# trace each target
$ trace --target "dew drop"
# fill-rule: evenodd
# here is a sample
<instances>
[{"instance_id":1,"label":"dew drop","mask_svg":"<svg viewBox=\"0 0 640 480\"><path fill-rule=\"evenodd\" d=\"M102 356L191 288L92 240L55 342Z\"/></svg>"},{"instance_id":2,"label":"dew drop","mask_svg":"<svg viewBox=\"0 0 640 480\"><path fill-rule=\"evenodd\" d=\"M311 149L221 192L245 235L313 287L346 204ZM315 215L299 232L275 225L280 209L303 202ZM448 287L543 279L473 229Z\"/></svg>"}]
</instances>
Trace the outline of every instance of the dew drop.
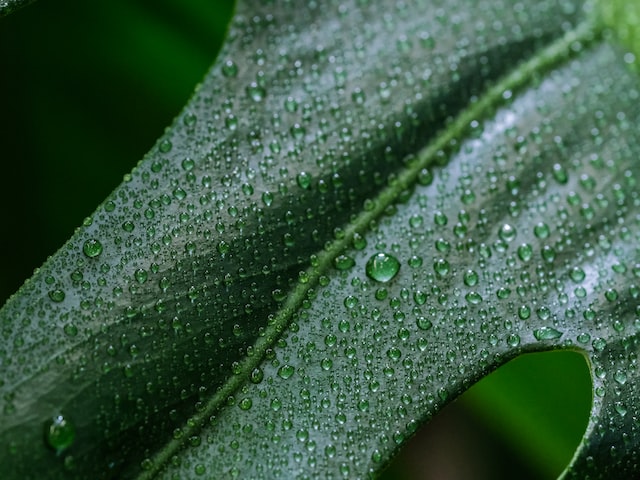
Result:
<instances>
[{"instance_id":1,"label":"dew drop","mask_svg":"<svg viewBox=\"0 0 640 480\"><path fill-rule=\"evenodd\" d=\"M285 379L285 380L290 378L294 373L295 369L296 368L288 364L284 364L286 365L283 365L279 368L277 373L280 378Z\"/></svg>"},{"instance_id":2,"label":"dew drop","mask_svg":"<svg viewBox=\"0 0 640 480\"><path fill-rule=\"evenodd\" d=\"M388 358L394 361L398 361L401 357L402 354L401 350L396 347L391 347L387 352L387 354Z\"/></svg>"},{"instance_id":3,"label":"dew drop","mask_svg":"<svg viewBox=\"0 0 640 480\"><path fill-rule=\"evenodd\" d=\"M365 268L366 274L368 277L376 281L384 283L388 282L396 276L400 267L400 263L395 257L385 253L380 252L370 258L367 263Z\"/></svg>"},{"instance_id":4,"label":"dew drop","mask_svg":"<svg viewBox=\"0 0 640 480\"><path fill-rule=\"evenodd\" d=\"M142 284L146 282L148 278L148 274L146 270L142 269L137 269L134 274L134 276L136 280L139 284Z\"/></svg>"},{"instance_id":5,"label":"dew drop","mask_svg":"<svg viewBox=\"0 0 640 480\"><path fill-rule=\"evenodd\" d=\"M513 347L517 347L520 343L520 337L516 334L510 334L507 338L507 342L509 346Z\"/></svg>"},{"instance_id":6,"label":"dew drop","mask_svg":"<svg viewBox=\"0 0 640 480\"><path fill-rule=\"evenodd\" d=\"M45 428L45 440L48 446L55 450L56 452L60 452L70 447L74 441L76 432L73 423L66 417L60 414L55 416L46 423Z\"/></svg>"},{"instance_id":7,"label":"dew drop","mask_svg":"<svg viewBox=\"0 0 640 480\"><path fill-rule=\"evenodd\" d=\"M533 331L534 336L538 341L549 340L554 340L560 338L563 334L563 333L551 327L542 327Z\"/></svg>"},{"instance_id":8,"label":"dew drop","mask_svg":"<svg viewBox=\"0 0 640 480\"><path fill-rule=\"evenodd\" d=\"M166 139L161 141L159 145L159 149L161 153L168 153L172 148L172 142Z\"/></svg>"},{"instance_id":9,"label":"dew drop","mask_svg":"<svg viewBox=\"0 0 640 480\"><path fill-rule=\"evenodd\" d=\"M534 226L534 234L536 238L543 239L547 238L549 236L550 232L548 225L542 222L540 222Z\"/></svg>"},{"instance_id":10,"label":"dew drop","mask_svg":"<svg viewBox=\"0 0 640 480\"><path fill-rule=\"evenodd\" d=\"M83 248L83 252L86 256L90 258L94 258L100 255L103 251L103 247L101 243L96 239L89 239L84 242Z\"/></svg>"},{"instance_id":11,"label":"dew drop","mask_svg":"<svg viewBox=\"0 0 640 480\"><path fill-rule=\"evenodd\" d=\"M231 60L227 60L223 65L222 68L222 72L225 77L229 78L236 77L236 76L238 72L238 68L236 64Z\"/></svg>"},{"instance_id":12,"label":"dew drop","mask_svg":"<svg viewBox=\"0 0 640 480\"><path fill-rule=\"evenodd\" d=\"M524 243L518 247L517 254L521 261L526 262L530 260L532 256L533 252L533 249L530 244Z\"/></svg>"},{"instance_id":13,"label":"dew drop","mask_svg":"<svg viewBox=\"0 0 640 480\"><path fill-rule=\"evenodd\" d=\"M450 265L448 261L444 259L440 258L442 259L437 259L434 263L434 271L440 276L444 276L448 274L450 270Z\"/></svg>"},{"instance_id":14,"label":"dew drop","mask_svg":"<svg viewBox=\"0 0 640 480\"><path fill-rule=\"evenodd\" d=\"M306 172L300 172L297 176L297 182L300 187L305 190L310 188L311 184L311 176Z\"/></svg>"},{"instance_id":15,"label":"dew drop","mask_svg":"<svg viewBox=\"0 0 640 480\"><path fill-rule=\"evenodd\" d=\"M510 242L514 239L515 239L517 233L515 228L512 225L508 224L503 224L499 231L499 238L506 242Z\"/></svg>"},{"instance_id":16,"label":"dew drop","mask_svg":"<svg viewBox=\"0 0 640 480\"><path fill-rule=\"evenodd\" d=\"M585 272L579 267L575 267L571 270L570 275L570 277L574 282L579 283L583 281L585 277Z\"/></svg>"},{"instance_id":17,"label":"dew drop","mask_svg":"<svg viewBox=\"0 0 640 480\"><path fill-rule=\"evenodd\" d=\"M422 330L429 330L432 326L432 322L425 317L423 316L419 316L416 320L416 325Z\"/></svg>"},{"instance_id":18,"label":"dew drop","mask_svg":"<svg viewBox=\"0 0 640 480\"><path fill-rule=\"evenodd\" d=\"M475 286L478 282L479 277L477 273L473 270L470 269L465 272L463 279L465 285L471 287Z\"/></svg>"},{"instance_id":19,"label":"dew drop","mask_svg":"<svg viewBox=\"0 0 640 480\"><path fill-rule=\"evenodd\" d=\"M247 94L250 98L256 102L261 102L264 98L266 94L266 90L262 87L256 82L252 82L247 88Z\"/></svg>"},{"instance_id":20,"label":"dew drop","mask_svg":"<svg viewBox=\"0 0 640 480\"><path fill-rule=\"evenodd\" d=\"M342 271L347 270L353 267L355 263L354 259L349 256L345 255L338 255L334 260L334 265L336 269Z\"/></svg>"},{"instance_id":21,"label":"dew drop","mask_svg":"<svg viewBox=\"0 0 640 480\"><path fill-rule=\"evenodd\" d=\"M65 293L63 290L59 289L54 289L48 293L49 298L54 302L58 303L63 301L65 298Z\"/></svg>"},{"instance_id":22,"label":"dew drop","mask_svg":"<svg viewBox=\"0 0 640 480\"><path fill-rule=\"evenodd\" d=\"M554 164L552 168L554 180L555 179L558 183L563 184L567 184L568 180L568 174L566 170L562 165L558 164Z\"/></svg>"},{"instance_id":23,"label":"dew drop","mask_svg":"<svg viewBox=\"0 0 640 480\"><path fill-rule=\"evenodd\" d=\"M253 369L250 375L250 381L255 384L257 384L261 383L264 377L264 375L263 370L259 368L254 368L256 369Z\"/></svg>"}]
</instances>

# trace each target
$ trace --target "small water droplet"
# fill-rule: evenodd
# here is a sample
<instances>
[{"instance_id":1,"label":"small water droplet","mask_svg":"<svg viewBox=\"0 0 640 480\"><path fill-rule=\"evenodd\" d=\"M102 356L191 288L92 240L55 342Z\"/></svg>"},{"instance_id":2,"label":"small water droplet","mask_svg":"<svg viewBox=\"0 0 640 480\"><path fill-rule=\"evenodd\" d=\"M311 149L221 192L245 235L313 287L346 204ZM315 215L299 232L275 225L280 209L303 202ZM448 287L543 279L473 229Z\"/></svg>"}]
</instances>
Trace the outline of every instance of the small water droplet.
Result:
<instances>
[{"instance_id":1,"label":"small water droplet","mask_svg":"<svg viewBox=\"0 0 640 480\"><path fill-rule=\"evenodd\" d=\"M335 268L341 271L347 270L351 268L355 265L355 260L347 255L338 255L334 260L334 264Z\"/></svg>"},{"instance_id":2,"label":"small water droplet","mask_svg":"<svg viewBox=\"0 0 640 480\"><path fill-rule=\"evenodd\" d=\"M514 239L515 239L517 233L515 228L512 225L508 224L503 224L500 229L499 232L499 238L506 242L510 242Z\"/></svg>"},{"instance_id":3,"label":"small water droplet","mask_svg":"<svg viewBox=\"0 0 640 480\"><path fill-rule=\"evenodd\" d=\"M266 90L262 87L256 82L252 82L247 88L247 94L250 98L256 102L261 102L264 98L266 94Z\"/></svg>"},{"instance_id":4,"label":"small water droplet","mask_svg":"<svg viewBox=\"0 0 640 480\"><path fill-rule=\"evenodd\" d=\"M478 282L479 278L478 274L473 270L472 271L471 269L466 271L463 278L464 284L470 287L471 287L475 286Z\"/></svg>"},{"instance_id":5,"label":"small water droplet","mask_svg":"<svg viewBox=\"0 0 640 480\"><path fill-rule=\"evenodd\" d=\"M305 190L310 188L311 184L311 176L306 172L300 172L296 177L298 185Z\"/></svg>"},{"instance_id":6,"label":"small water droplet","mask_svg":"<svg viewBox=\"0 0 640 480\"><path fill-rule=\"evenodd\" d=\"M565 168L562 165L555 163L552 168L553 176L558 183L562 184L566 184L568 181L568 174Z\"/></svg>"},{"instance_id":7,"label":"small water droplet","mask_svg":"<svg viewBox=\"0 0 640 480\"><path fill-rule=\"evenodd\" d=\"M571 270L570 275L570 277L574 282L579 283L583 281L585 277L585 272L579 267L575 267Z\"/></svg>"},{"instance_id":8,"label":"small water droplet","mask_svg":"<svg viewBox=\"0 0 640 480\"><path fill-rule=\"evenodd\" d=\"M143 269L137 269L134 274L134 276L136 280L139 284L142 284L146 282L148 278L148 272Z\"/></svg>"},{"instance_id":9,"label":"small water droplet","mask_svg":"<svg viewBox=\"0 0 640 480\"><path fill-rule=\"evenodd\" d=\"M536 238L543 239L547 238L549 236L550 232L548 225L542 222L540 222L534 226L534 234Z\"/></svg>"},{"instance_id":10,"label":"small water droplet","mask_svg":"<svg viewBox=\"0 0 640 480\"><path fill-rule=\"evenodd\" d=\"M225 77L229 78L236 77L236 76L238 72L238 68L236 64L231 60L226 60L222 67L222 72Z\"/></svg>"},{"instance_id":11,"label":"small water droplet","mask_svg":"<svg viewBox=\"0 0 640 480\"><path fill-rule=\"evenodd\" d=\"M521 261L526 262L530 260L532 256L533 252L533 248L530 244L524 243L518 247L517 254Z\"/></svg>"},{"instance_id":12,"label":"small water droplet","mask_svg":"<svg viewBox=\"0 0 640 480\"><path fill-rule=\"evenodd\" d=\"M159 149L161 153L168 153L172 148L172 143L169 139L165 139L161 141L159 145Z\"/></svg>"},{"instance_id":13,"label":"small water droplet","mask_svg":"<svg viewBox=\"0 0 640 480\"><path fill-rule=\"evenodd\" d=\"M74 441L76 432L73 423L66 417L60 414L55 416L46 423L45 428L45 440L48 446L55 450L56 452L60 452L70 447Z\"/></svg>"}]
</instances>

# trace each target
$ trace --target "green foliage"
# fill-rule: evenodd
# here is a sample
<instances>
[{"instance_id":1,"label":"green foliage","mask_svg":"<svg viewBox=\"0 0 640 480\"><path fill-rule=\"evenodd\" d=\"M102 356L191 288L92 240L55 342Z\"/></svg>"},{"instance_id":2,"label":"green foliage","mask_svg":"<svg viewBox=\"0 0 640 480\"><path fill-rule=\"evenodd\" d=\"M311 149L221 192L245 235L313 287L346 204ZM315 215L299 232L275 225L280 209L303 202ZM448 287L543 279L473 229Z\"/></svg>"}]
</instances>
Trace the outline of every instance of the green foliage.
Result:
<instances>
[{"instance_id":1,"label":"green foliage","mask_svg":"<svg viewBox=\"0 0 640 480\"><path fill-rule=\"evenodd\" d=\"M525 352L564 349L584 353L594 376L594 405L587 433L567 477L624 478L638 473L637 395L638 199L637 79L625 66L630 57L603 40L591 14L578 3L519 5L494 1L473 5L406 3L381 14L378 7L355 2L292 9L285 1L239 6L222 53L187 107L148 155L71 238L0 310L3 337L1 394L0 461L18 478L108 477L141 478L328 476L360 477L378 472L410 435L454 397L501 364Z\"/></svg>"}]
</instances>

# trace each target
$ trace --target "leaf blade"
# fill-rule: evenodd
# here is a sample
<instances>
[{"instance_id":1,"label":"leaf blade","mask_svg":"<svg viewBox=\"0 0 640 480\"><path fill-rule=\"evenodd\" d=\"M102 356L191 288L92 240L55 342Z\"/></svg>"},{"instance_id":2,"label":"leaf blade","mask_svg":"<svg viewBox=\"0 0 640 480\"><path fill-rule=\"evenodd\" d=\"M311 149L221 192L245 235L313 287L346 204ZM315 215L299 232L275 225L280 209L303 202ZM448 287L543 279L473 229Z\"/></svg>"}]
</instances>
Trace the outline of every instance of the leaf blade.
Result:
<instances>
[{"instance_id":1,"label":"leaf blade","mask_svg":"<svg viewBox=\"0 0 640 480\"><path fill-rule=\"evenodd\" d=\"M292 311L302 316L322 301L306 297L311 288L297 289L297 282L321 285L321 274L306 266L315 263L326 270L343 246L331 237L351 238L356 230L334 230L348 223L389 178L388 198L373 204L374 214L364 213L359 222L374 231L387 225L369 225L398 197L412 203L401 187L414 183L421 169L404 166L402 158L434 138L433 123L446 122L461 110L459 129L473 120L478 111L466 110L458 97L484 95L487 79L495 79L507 66L498 62L503 35L451 62L469 67L450 90L449 68L427 75L434 86L429 102L421 102L412 82L400 83L389 107L371 93L380 78L387 78L375 60L369 64L371 76L347 71L348 62L334 70L328 55L346 32L365 21L377 25L369 33L387 28L375 9L329 10L323 14L266 6L259 12L240 6L232 42L191 104L152 153L63 250L44 267L45 273L62 272L50 281L41 272L2 310L5 320L35 316L40 309L57 330L69 329L69 313L80 316L85 329L74 339L56 338L55 345L47 345L43 326L29 325L28 347L38 353L29 372L13 363L8 385L2 385L6 403L14 409L12 436L26 423L28 416L63 406L82 417L97 402L106 412L77 425L86 449L73 445L75 459L90 458L90 449L103 446L109 453L107 475L136 475L139 469L158 468L173 457L171 431L178 447L191 437L190 421L200 428L204 415L190 413L191 408L210 414L206 406L213 395L218 406L244 379L228 381L229 371L247 374L258 362L262 351L271 362L268 343L257 352L251 346L274 330L308 327L290 321ZM563 21L576 15L576 6L571 13L558 11L552 31L522 36L512 29L513 43L505 42L517 55L534 44L534 51L562 32ZM393 61L398 51L385 45L384 35L363 46L367 36L357 37L343 60L356 61L371 46L369 58ZM560 330L539 322L509 355L542 341L554 345ZM306 100L332 110L334 101L349 99L353 102L348 115L305 119ZM313 62L327 62L326 70L315 71L321 94L314 98L298 71ZM377 127L360 127L348 118L367 119L366 110L376 111L384 128L381 136L370 135ZM85 241L102 240L106 246L98 261L78 256ZM425 407L398 431L398 444L432 409ZM270 84L263 69L271 54L285 65ZM442 394L437 406L465 384L438 382L433 392ZM363 474L373 470L374 457L361 463L348 451L339 453ZM429 59L443 58L459 32L446 36L446 28L432 25L445 40L443 50ZM75 268L93 282L97 289L83 293L74 282ZM123 230L130 213L145 238L112 233ZM146 436L144 459L131 454L123 441L141 440ZM289 312L273 317L281 301L273 288L288 292ZM87 354L104 363L102 372L83 371ZM282 366L267 365L271 382L291 375L291 367L277 375ZM474 78L484 54L492 66L485 78ZM397 17L415 28L421 22L407 10ZM441 341L433 356L443 365L449 360ZM478 377L487 366L478 365L467 372L466 382ZM203 467L184 464L181 474L193 477ZM238 403L256 413L258 400L247 397ZM377 454L382 462L396 447L387 442ZM263 155L280 169L277 176L259 162ZM249 442L253 432L226 431L220 438L238 435ZM285 46L299 43L299 58L291 59ZM155 464L147 455L157 449L167 453ZM405 97L416 99L417 117L404 103ZM238 56L239 75L224 55ZM537 19L546 28L551 14L545 10ZM340 314L343 307L333 302L324 310ZM306 178L293 178L303 172L314 180L310 193ZM392 340L387 354L387 362L397 356ZM60 364L52 366L38 360L58 357ZM473 30L473 15L467 12L465 27ZM317 50L318 37L334 44ZM470 305L478 300L478 292L468 292ZM251 51L255 45L270 45L271 50ZM343 469L330 457L326 468ZM418 59L415 52L403 58L407 64ZM373 426L389 412L368 419ZM56 459L42 455L42 461L55 466ZM232 404L219 415L235 415ZM59 298L66 291L60 306L46 304ZM283 107L289 114L268 118ZM257 457L241 465L256 468ZM210 107L218 96L225 99L220 106ZM81 307L89 298L97 308ZM214 179L220 192L209 192ZM14 348L21 355L24 338ZM325 160L316 156L323 151L331 154ZM407 38L398 38L401 53ZM100 464L77 467L104 469ZM318 257L326 242L334 242ZM220 472L235 467L220 464ZM282 141L284 148L266 140ZM497 234L479 230L479 236ZM260 201L271 210L264 214ZM289 148L289 158L279 153ZM360 178L358 169L368 167ZM405 130L395 128L399 120Z\"/></svg>"}]
</instances>

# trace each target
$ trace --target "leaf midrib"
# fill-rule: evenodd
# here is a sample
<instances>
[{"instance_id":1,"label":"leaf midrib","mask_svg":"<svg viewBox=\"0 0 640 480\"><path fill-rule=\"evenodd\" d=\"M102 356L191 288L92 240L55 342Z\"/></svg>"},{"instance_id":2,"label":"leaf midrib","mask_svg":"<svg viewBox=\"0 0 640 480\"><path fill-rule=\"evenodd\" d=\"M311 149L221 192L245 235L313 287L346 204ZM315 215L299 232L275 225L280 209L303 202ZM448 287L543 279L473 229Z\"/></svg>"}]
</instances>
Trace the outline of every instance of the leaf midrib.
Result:
<instances>
[{"instance_id":1,"label":"leaf midrib","mask_svg":"<svg viewBox=\"0 0 640 480\"><path fill-rule=\"evenodd\" d=\"M373 201L373 208L362 212L344 228L344 237L334 241L326 248L317 254L317 261L305 271L307 281L298 283L261 337L257 339L252 348L253 354L244 358L240 363L237 374L232 375L217 391L200 411L191 417L182 429L183 435L178 439L172 438L153 458L151 468L140 473L137 478L143 480L154 478L180 449L185 447L187 440L204 428L206 421L226 404L228 399L245 384L250 372L262 364L267 350L271 348L289 325L310 291L318 286L320 278L331 269L335 258L349 248L356 233L363 233L368 230L371 223L381 217L389 206L393 204L401 193L415 184L421 170L433 164L439 152L450 150L453 141L463 136L470 127L471 121L484 119L496 108L508 102L514 93L525 87L545 72L569 58L580 53L601 38L604 27L593 12L583 22L521 64L484 92L477 100L461 111L449 125L435 136L434 140L418 152L415 159L402 170L394 181L383 189ZM512 95L504 96L508 90Z\"/></svg>"}]
</instances>

